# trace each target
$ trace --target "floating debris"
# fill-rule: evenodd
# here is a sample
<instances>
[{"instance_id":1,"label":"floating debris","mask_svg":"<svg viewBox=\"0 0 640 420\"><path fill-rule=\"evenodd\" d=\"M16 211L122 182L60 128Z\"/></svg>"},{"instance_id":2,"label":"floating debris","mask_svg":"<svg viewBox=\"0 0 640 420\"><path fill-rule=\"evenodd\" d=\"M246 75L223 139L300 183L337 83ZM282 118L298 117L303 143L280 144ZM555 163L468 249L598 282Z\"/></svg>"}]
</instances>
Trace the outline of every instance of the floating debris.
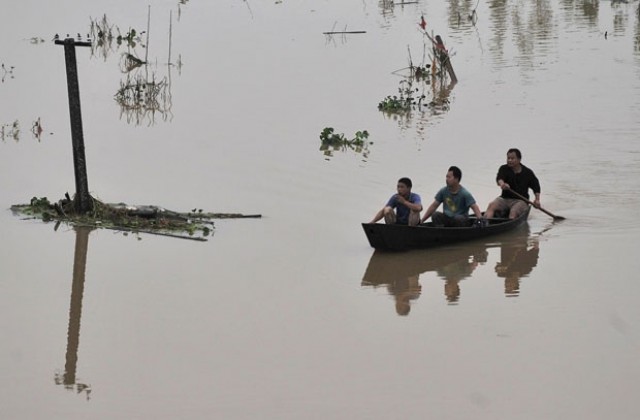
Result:
<instances>
[{"instance_id":1,"label":"floating debris","mask_svg":"<svg viewBox=\"0 0 640 420\"><path fill-rule=\"evenodd\" d=\"M87 214L76 214L74 202L67 192L64 198L52 204L47 197L33 197L29 204L12 205L11 209L14 214L24 216L28 219L39 219L46 223L51 222L56 222L56 230L61 223L73 226L109 229L123 232L144 233L201 241L206 241L208 236L212 235L214 230L214 219L229 218L261 218L260 214L248 215L233 213L213 213L205 212L201 209L183 213L169 210L159 206L152 205L134 206L123 203L110 204L93 199L93 211Z\"/></svg>"}]
</instances>

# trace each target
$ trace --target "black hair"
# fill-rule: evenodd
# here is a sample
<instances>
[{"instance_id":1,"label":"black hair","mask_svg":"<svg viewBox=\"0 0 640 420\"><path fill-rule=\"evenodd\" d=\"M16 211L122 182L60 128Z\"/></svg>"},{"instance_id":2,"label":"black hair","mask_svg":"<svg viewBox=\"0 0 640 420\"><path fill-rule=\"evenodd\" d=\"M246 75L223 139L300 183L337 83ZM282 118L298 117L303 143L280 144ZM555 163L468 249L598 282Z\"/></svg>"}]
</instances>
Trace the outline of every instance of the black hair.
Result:
<instances>
[{"instance_id":1,"label":"black hair","mask_svg":"<svg viewBox=\"0 0 640 420\"><path fill-rule=\"evenodd\" d=\"M462 177L462 173L460 169L456 166L451 166L448 170L448 171L453 173L454 178L458 179L458 181L460 181Z\"/></svg>"},{"instance_id":2,"label":"black hair","mask_svg":"<svg viewBox=\"0 0 640 420\"><path fill-rule=\"evenodd\" d=\"M518 159L521 160L522 158L522 156L520 150L516 148L510 148L507 153L507 154L511 153L515 153Z\"/></svg>"},{"instance_id":3,"label":"black hair","mask_svg":"<svg viewBox=\"0 0 640 420\"><path fill-rule=\"evenodd\" d=\"M405 185L409 188L412 188L412 181L407 177L403 177L398 180L398 183L401 183Z\"/></svg>"}]
</instances>

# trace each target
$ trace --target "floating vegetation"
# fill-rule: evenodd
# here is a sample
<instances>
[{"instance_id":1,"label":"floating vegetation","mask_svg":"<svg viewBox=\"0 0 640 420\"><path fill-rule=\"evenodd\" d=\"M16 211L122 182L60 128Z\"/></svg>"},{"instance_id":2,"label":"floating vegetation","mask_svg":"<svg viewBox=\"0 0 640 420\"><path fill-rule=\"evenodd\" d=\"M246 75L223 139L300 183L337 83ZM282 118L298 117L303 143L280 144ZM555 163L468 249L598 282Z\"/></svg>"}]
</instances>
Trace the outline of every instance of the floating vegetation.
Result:
<instances>
[{"instance_id":1,"label":"floating vegetation","mask_svg":"<svg viewBox=\"0 0 640 420\"><path fill-rule=\"evenodd\" d=\"M121 45L125 42L127 46L134 48L137 44L142 42L142 40L135 29L130 29L124 35L120 34L120 30L116 27L118 34L116 38L117 45ZM145 30L139 33L141 35L145 33ZM144 44L141 44L142 47L145 47Z\"/></svg>"},{"instance_id":2,"label":"floating vegetation","mask_svg":"<svg viewBox=\"0 0 640 420\"><path fill-rule=\"evenodd\" d=\"M418 80L423 79L425 79L431 76L431 65L427 64L423 66L411 66L409 69L413 77Z\"/></svg>"},{"instance_id":3,"label":"floating vegetation","mask_svg":"<svg viewBox=\"0 0 640 420\"><path fill-rule=\"evenodd\" d=\"M428 111L432 116L450 110L450 94L457 81L450 59L451 55L445 47L443 40L439 35L431 36L426 31L427 23L422 16L419 24L424 39L429 41L432 52L429 57L431 64L425 64L427 57L427 42L423 43L423 56L421 65L414 65L409 48L409 67L392 72L403 77L399 84L397 95L389 95L379 102L378 109L386 115L400 121L401 125L408 125L414 116L413 111L417 111L420 118L427 116Z\"/></svg>"},{"instance_id":4,"label":"floating vegetation","mask_svg":"<svg viewBox=\"0 0 640 420\"><path fill-rule=\"evenodd\" d=\"M55 230L63 223L72 226L109 229L129 233L144 233L202 241L206 241L208 236L213 234L214 226L213 219L230 218L260 218L262 215L247 215L232 213L211 213L205 212L201 209L194 209L190 212L177 212L168 210L158 206L133 206L122 203L114 204L104 203L93 198L93 210L87 214L78 214L75 210L75 201L66 194L64 198L52 204L47 197L33 197L29 204L14 205L10 207L14 214L24 216L28 219L38 219L44 222L56 222Z\"/></svg>"},{"instance_id":5,"label":"floating vegetation","mask_svg":"<svg viewBox=\"0 0 640 420\"><path fill-rule=\"evenodd\" d=\"M177 55L177 60L172 61L172 43L173 11L170 11L168 31L169 31L168 54L167 60L162 62L166 65L166 75L161 72L162 77L156 75L158 59L149 58L149 38L151 23L151 6L148 6L147 23L146 30L142 31L129 27L128 31L121 31L119 27L110 22L105 14L101 19L91 19L90 30L92 57L98 56L106 60L117 52L120 56L119 67L121 72L126 75L120 82L119 88L114 88L114 98L121 108L120 118L131 124L152 126L158 121L160 116L162 121L170 121L173 117L172 110L171 85L171 70L175 66L180 74L183 64L181 53ZM178 6L187 4L187 0L178 4Z\"/></svg>"},{"instance_id":6,"label":"floating vegetation","mask_svg":"<svg viewBox=\"0 0 640 420\"><path fill-rule=\"evenodd\" d=\"M449 111L450 107L450 95L452 90L456 83L452 82L447 85L443 83L436 85L432 85L433 98L428 104L429 108L435 113L441 112L445 112Z\"/></svg>"},{"instance_id":7,"label":"floating vegetation","mask_svg":"<svg viewBox=\"0 0 640 420\"><path fill-rule=\"evenodd\" d=\"M125 45L132 48L139 44L144 48L145 47L140 36L145 34L147 31L137 31L131 27L123 34L118 26L109 24L106 13L100 20L95 20L91 19L91 36L95 39L99 46L102 45L111 44L115 38L115 40L118 45Z\"/></svg>"},{"instance_id":8,"label":"floating vegetation","mask_svg":"<svg viewBox=\"0 0 640 420\"><path fill-rule=\"evenodd\" d=\"M419 88L414 88L414 78L407 78L409 79L404 79L399 82L398 95L388 96L381 101L378 105L378 109L388 114L404 114L416 109L423 105L423 100L427 97L423 94L419 94Z\"/></svg>"},{"instance_id":9,"label":"floating vegetation","mask_svg":"<svg viewBox=\"0 0 640 420\"><path fill-rule=\"evenodd\" d=\"M121 69L123 73L128 73L146 63L130 53L123 53L121 60Z\"/></svg>"},{"instance_id":10,"label":"floating vegetation","mask_svg":"<svg viewBox=\"0 0 640 420\"><path fill-rule=\"evenodd\" d=\"M389 17L393 17L394 11L395 6L398 6L402 8L407 5L412 5L419 4L419 1L399 0L379 0L378 3L381 13L381 15L385 18Z\"/></svg>"},{"instance_id":11,"label":"floating vegetation","mask_svg":"<svg viewBox=\"0 0 640 420\"><path fill-rule=\"evenodd\" d=\"M133 122L137 125L141 124L146 118L149 125L154 124L156 113L160 114L163 120L167 120L171 114L171 95L167 78L156 81L153 74L150 79L140 74L133 77L128 76L125 81L121 81L121 85L115 95L115 99L121 107L122 113L127 116L127 122Z\"/></svg>"},{"instance_id":12,"label":"floating vegetation","mask_svg":"<svg viewBox=\"0 0 640 420\"><path fill-rule=\"evenodd\" d=\"M20 142L20 137L22 133L19 120L16 120L11 123L4 124L0 125L0 140L5 143L7 139L11 139L16 142ZM44 132L40 117L38 117L31 125L30 131L34 139L36 139L39 143L42 139L42 136ZM47 134L53 134L52 132Z\"/></svg>"},{"instance_id":13,"label":"floating vegetation","mask_svg":"<svg viewBox=\"0 0 640 420\"><path fill-rule=\"evenodd\" d=\"M346 138L343 133L338 134L334 132L334 128L326 126L320 134L321 144L320 150L322 150L326 156L332 156L332 152L335 151L342 150L343 151L349 149L362 154L365 158L368 157L369 152L368 147L372 142L367 141L369 134L366 130L356 132L354 138L350 139Z\"/></svg>"},{"instance_id":14,"label":"floating vegetation","mask_svg":"<svg viewBox=\"0 0 640 420\"><path fill-rule=\"evenodd\" d=\"M99 52L104 59L106 59L112 49L113 35L113 26L109 23L105 13L101 20L97 20L91 19L90 28L90 35L95 41L92 45L92 56Z\"/></svg>"},{"instance_id":15,"label":"floating vegetation","mask_svg":"<svg viewBox=\"0 0 640 420\"><path fill-rule=\"evenodd\" d=\"M33 123L31 129L31 131L34 137L39 141L40 143L43 130L41 123L40 117L38 117Z\"/></svg>"},{"instance_id":16,"label":"floating vegetation","mask_svg":"<svg viewBox=\"0 0 640 420\"><path fill-rule=\"evenodd\" d=\"M14 71L14 66L12 66L6 67L4 63L2 63L0 67L1 79L1 80L3 84L5 80L8 75L12 80L14 78L13 69Z\"/></svg>"},{"instance_id":17,"label":"floating vegetation","mask_svg":"<svg viewBox=\"0 0 640 420\"><path fill-rule=\"evenodd\" d=\"M20 131L19 121L15 119L15 121L9 124L3 124L0 127L0 138L4 143L6 139L12 139L17 142L19 141Z\"/></svg>"},{"instance_id":18,"label":"floating vegetation","mask_svg":"<svg viewBox=\"0 0 640 420\"><path fill-rule=\"evenodd\" d=\"M409 95L393 97L388 97L379 104L379 109L385 116L397 122L402 127L407 128L411 126L411 122L415 119L419 126L431 116L436 116L449 111L451 106L450 95L452 90L456 83L451 81L447 86L442 80L435 79L431 84L424 84L424 88L430 90L428 94L432 99L428 100L426 94L417 95L417 90L410 91Z\"/></svg>"},{"instance_id":19,"label":"floating vegetation","mask_svg":"<svg viewBox=\"0 0 640 420\"><path fill-rule=\"evenodd\" d=\"M134 48L139 45L143 48L147 47L142 41L141 35L145 35L146 31L137 31L136 29L130 28L123 34L118 26L109 23L106 14L100 19L91 19L90 28L90 33L86 36L93 39L92 46L92 56L98 53L106 60L110 52L122 46L130 48Z\"/></svg>"}]
</instances>

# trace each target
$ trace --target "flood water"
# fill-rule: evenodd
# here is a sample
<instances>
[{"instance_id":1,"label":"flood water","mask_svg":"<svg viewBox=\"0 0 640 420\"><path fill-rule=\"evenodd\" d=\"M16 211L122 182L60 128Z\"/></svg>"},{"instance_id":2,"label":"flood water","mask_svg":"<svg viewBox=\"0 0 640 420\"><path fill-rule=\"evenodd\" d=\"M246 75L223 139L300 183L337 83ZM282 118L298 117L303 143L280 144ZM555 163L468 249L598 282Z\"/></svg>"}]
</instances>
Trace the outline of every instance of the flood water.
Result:
<instances>
[{"instance_id":1,"label":"flood water","mask_svg":"<svg viewBox=\"0 0 640 420\"><path fill-rule=\"evenodd\" d=\"M636 220L640 201L640 6L638 1L441 1L402 5L378 0L243 0L126 1L3 2L0 68L0 233L0 419L303 419L570 419L639 419L636 388L640 378L640 282L640 223ZM567 219L559 223L534 209L525 228L480 242L395 254L373 251L361 228L394 192L397 179L408 175L426 204L431 201L451 164L462 168L462 181L483 208L499 193L493 178L509 147L518 147L542 183L542 207ZM76 48L90 191L102 201L160 205L170 209L261 214L261 219L217 220L215 234L206 242L74 228L20 219L8 209L35 196L57 200L75 191L64 52L52 37L85 36L100 26L115 35L111 43ZM408 65L431 62L418 23L423 15L429 33L442 35L459 81L453 86L417 82L414 88L438 105L415 110L409 117L395 118L378 111L378 102L397 93ZM350 138L360 129L370 132L368 149L321 151L319 135L326 126ZM117 95L120 89L141 80L156 82L157 96L140 103ZM131 70L126 53L149 63ZM362 31L366 33L325 36L328 31ZM134 28L136 35L118 44Z\"/></svg>"}]
</instances>

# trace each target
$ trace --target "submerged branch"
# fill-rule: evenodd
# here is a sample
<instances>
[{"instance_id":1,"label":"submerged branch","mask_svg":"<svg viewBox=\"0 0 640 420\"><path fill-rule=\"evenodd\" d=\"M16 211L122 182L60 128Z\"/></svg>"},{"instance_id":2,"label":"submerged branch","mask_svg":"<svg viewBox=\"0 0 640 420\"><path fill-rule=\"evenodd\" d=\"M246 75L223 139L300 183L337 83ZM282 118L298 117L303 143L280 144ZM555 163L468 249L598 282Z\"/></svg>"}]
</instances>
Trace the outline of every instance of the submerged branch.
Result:
<instances>
[{"instance_id":1,"label":"submerged branch","mask_svg":"<svg viewBox=\"0 0 640 420\"><path fill-rule=\"evenodd\" d=\"M362 34L367 32L365 31L330 31L328 32L323 32L324 35L343 34Z\"/></svg>"}]
</instances>

